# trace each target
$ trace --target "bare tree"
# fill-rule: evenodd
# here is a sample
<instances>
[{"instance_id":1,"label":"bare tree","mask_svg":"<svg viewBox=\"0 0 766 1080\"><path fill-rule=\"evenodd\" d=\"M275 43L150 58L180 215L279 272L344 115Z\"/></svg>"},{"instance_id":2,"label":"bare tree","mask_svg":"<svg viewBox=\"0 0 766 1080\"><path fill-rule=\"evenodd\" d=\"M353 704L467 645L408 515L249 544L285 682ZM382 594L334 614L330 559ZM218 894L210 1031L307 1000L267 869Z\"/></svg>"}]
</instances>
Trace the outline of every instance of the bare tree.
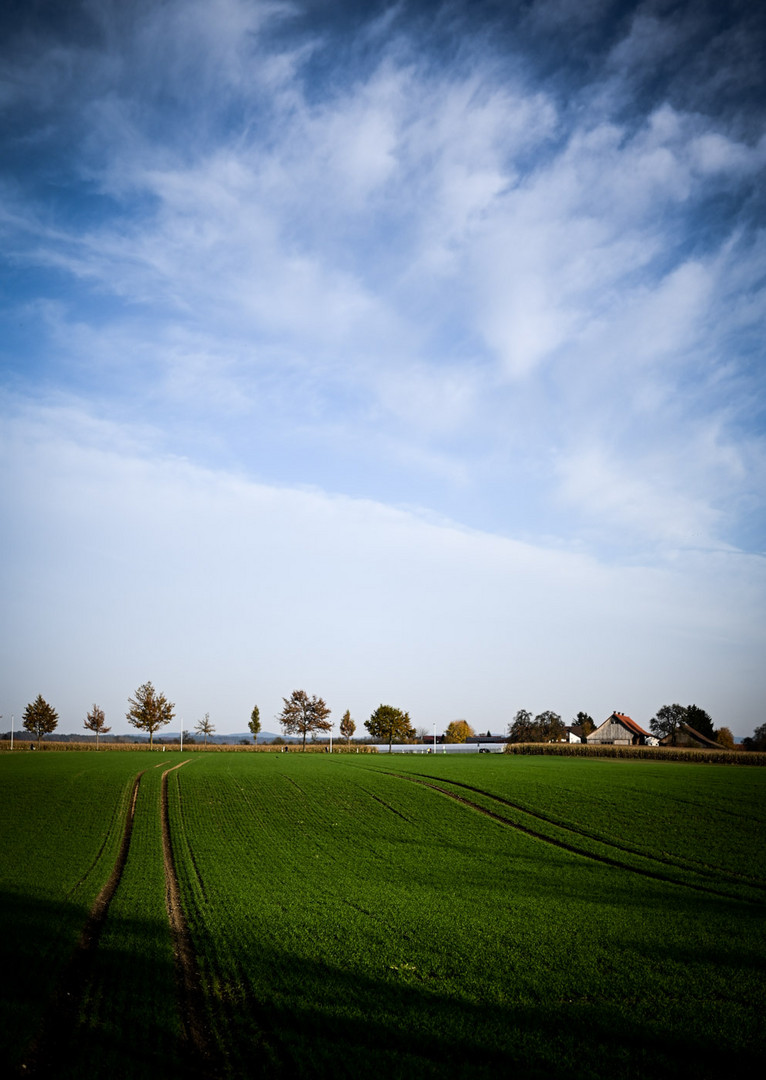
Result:
<instances>
[{"instance_id":1,"label":"bare tree","mask_svg":"<svg viewBox=\"0 0 766 1080\"><path fill-rule=\"evenodd\" d=\"M87 713L84 723L84 728L96 734L96 747L98 748L100 734L106 734L111 731L111 727L105 726L105 715L103 710L94 703L91 710Z\"/></svg>"},{"instance_id":2,"label":"bare tree","mask_svg":"<svg viewBox=\"0 0 766 1080\"><path fill-rule=\"evenodd\" d=\"M199 720L195 726L195 731L204 736L204 744L207 745L208 736L214 734L215 730L215 727L211 721L208 713L206 713L203 718Z\"/></svg>"}]
</instances>

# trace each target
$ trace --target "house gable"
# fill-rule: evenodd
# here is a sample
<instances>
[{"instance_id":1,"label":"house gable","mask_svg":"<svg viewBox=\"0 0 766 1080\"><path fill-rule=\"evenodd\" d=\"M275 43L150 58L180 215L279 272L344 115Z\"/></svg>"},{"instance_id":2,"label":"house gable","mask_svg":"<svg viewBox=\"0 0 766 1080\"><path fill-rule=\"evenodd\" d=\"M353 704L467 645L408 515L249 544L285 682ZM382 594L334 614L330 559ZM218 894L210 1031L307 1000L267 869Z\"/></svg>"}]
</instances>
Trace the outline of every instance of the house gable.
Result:
<instances>
[{"instance_id":1,"label":"house gable","mask_svg":"<svg viewBox=\"0 0 766 1080\"><path fill-rule=\"evenodd\" d=\"M646 745L651 735L625 714L613 712L608 719L587 736L586 740L588 744L631 745Z\"/></svg>"}]
</instances>

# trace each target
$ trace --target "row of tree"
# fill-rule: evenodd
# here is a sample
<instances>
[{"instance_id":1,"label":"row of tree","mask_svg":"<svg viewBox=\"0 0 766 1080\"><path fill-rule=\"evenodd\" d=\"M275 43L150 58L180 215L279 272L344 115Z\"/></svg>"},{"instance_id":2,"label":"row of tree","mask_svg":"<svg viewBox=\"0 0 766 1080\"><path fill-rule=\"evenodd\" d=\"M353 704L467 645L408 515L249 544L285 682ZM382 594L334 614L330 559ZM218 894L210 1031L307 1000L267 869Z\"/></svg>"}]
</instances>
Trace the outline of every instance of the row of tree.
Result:
<instances>
[{"instance_id":1,"label":"row of tree","mask_svg":"<svg viewBox=\"0 0 766 1080\"><path fill-rule=\"evenodd\" d=\"M278 719L286 734L301 736L304 749L307 736L329 731L332 726L328 718L331 712L323 699L315 695L311 697L303 690L294 690L289 698L283 698L284 707ZM393 742L408 741L415 738L416 734L408 713L392 706L381 704L364 724L371 737L387 741L390 749ZM340 721L340 734L348 743L356 730L356 725L347 709ZM252 720L249 730L253 731Z\"/></svg>"},{"instance_id":2,"label":"row of tree","mask_svg":"<svg viewBox=\"0 0 766 1080\"><path fill-rule=\"evenodd\" d=\"M322 697L310 696L303 690L294 690L289 698L283 698L283 708L278 719L286 735L300 736L304 749L307 736L314 737L331 729L329 718L331 711ZM734 737L726 726L716 731L711 716L697 705L674 705L663 705L649 723L650 730L657 738L674 737L684 723L708 738L717 740L723 747L734 748ZM156 732L170 723L174 716L174 705L148 681L140 686L133 697L128 698L129 709L125 716L131 725L148 734L151 747ZM567 727L560 715L548 709L534 716L527 710L520 709L509 725L508 732L510 742L549 742L563 740ZM381 704L364 724L370 736L388 743L411 741L417 737L408 713L392 706ZM57 728L58 713L39 695L26 707L22 726L36 737L38 743ZM84 727L96 736L96 742L111 730L106 724L103 710L95 703L85 716ZM464 719L448 724L444 739L447 743L462 743L475 732ZM746 749L766 750L766 724L762 724L744 743ZM581 710L572 721L584 737L597 727L592 717ZM357 729L348 709L340 720L340 734L348 743ZM206 740L216 731L207 712L194 728ZM252 711L248 727L255 740L262 729L258 705Z\"/></svg>"},{"instance_id":3,"label":"row of tree","mask_svg":"<svg viewBox=\"0 0 766 1080\"><path fill-rule=\"evenodd\" d=\"M331 711L323 699L315 695L311 697L303 690L294 690L289 698L283 698L284 707L278 719L286 734L301 736L304 749L307 736L329 731L332 726L329 719ZM132 726L148 734L151 747L156 732L170 723L174 716L174 705L148 681L139 687L134 696L128 699L130 707L125 717ZM392 741L407 741L416 737L408 714L391 706L381 704L364 724L372 737L387 740L390 748ZM35 736L39 745L42 738L54 731L58 723L58 713L39 695L26 708L23 719L23 727ZM95 703L84 720L84 728L96 735L97 746L100 737L112 729L106 726L104 711ZM340 735L349 742L357 729L348 709L340 719ZM207 712L194 728L206 741L216 730ZM257 704L252 710L248 727L255 741L261 729L260 713Z\"/></svg>"},{"instance_id":4,"label":"row of tree","mask_svg":"<svg viewBox=\"0 0 766 1080\"><path fill-rule=\"evenodd\" d=\"M566 726L560 715L550 710L546 710L533 717L527 709L519 709L508 727L509 742L556 742L562 740L566 730ZM590 723L588 731L593 730L593 720L584 713L578 713L576 722L581 724L584 719Z\"/></svg>"}]
</instances>

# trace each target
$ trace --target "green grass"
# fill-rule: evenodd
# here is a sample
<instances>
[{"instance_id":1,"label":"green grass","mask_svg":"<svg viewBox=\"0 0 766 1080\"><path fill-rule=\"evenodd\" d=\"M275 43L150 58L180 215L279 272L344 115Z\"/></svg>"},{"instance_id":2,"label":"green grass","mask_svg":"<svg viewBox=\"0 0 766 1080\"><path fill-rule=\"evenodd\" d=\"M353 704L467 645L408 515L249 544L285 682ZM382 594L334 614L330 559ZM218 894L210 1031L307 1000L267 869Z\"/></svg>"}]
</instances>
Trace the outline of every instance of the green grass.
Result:
<instances>
[{"instance_id":1,"label":"green grass","mask_svg":"<svg viewBox=\"0 0 766 1080\"><path fill-rule=\"evenodd\" d=\"M548 1076L716 1075L725 1060L743 1075L755 1068L765 1045L762 1015L766 942L763 930L762 882L764 785L755 770L735 770L743 791L705 766L658 766L649 774L644 764L534 759L304 759L297 755L254 760L223 756L175 775L174 823L186 897L210 995L211 1022L236 1075L255 1047L274 1073L491 1076L504 1069ZM473 801L507 811L489 795L520 801L537 813L538 839L412 781L427 773L483 789ZM555 846L555 820L587 830L579 836L582 855ZM591 856L610 850L629 864L631 856L610 846L616 838L636 849L635 868L608 865ZM664 816L647 840L643 827L660 805ZM646 865L668 872L668 881L646 876ZM666 847L670 866L647 859ZM710 846L705 838L721 831L725 840Z\"/></svg>"},{"instance_id":2,"label":"green grass","mask_svg":"<svg viewBox=\"0 0 766 1080\"><path fill-rule=\"evenodd\" d=\"M173 761L162 761L162 767L148 769L141 778L128 859L109 910L108 917L90 968L87 987L80 1011L79 1023L62 1049L58 1078L75 1080L85 1076L116 1075L123 1079L175 1075L181 1073L181 1028L176 991L173 950L166 909L160 809L160 791L163 768L170 768Z\"/></svg>"},{"instance_id":3,"label":"green grass","mask_svg":"<svg viewBox=\"0 0 766 1080\"><path fill-rule=\"evenodd\" d=\"M35 1033L43 1013L78 940L92 904L115 862L134 777L151 755L37 754L0 755L0 927L0 960L4 981L0 1019L0 1049L5 1060L16 1061Z\"/></svg>"},{"instance_id":4,"label":"green grass","mask_svg":"<svg viewBox=\"0 0 766 1080\"><path fill-rule=\"evenodd\" d=\"M519 1077L760 1077L766 1058L763 1005L766 982L766 772L756 768L551 757L345 756L200 753L168 778L172 837L184 903L205 988L207 1026L222 1076ZM3 1057L17 1062L116 856L133 776L143 770L129 857L93 962L77 1028L62 1051L61 1076L165 1077L184 1073L170 938L165 914L159 807L161 770L181 760L141 752L0 755L0 810L7 825L0 853L6 960L3 969Z\"/></svg>"}]
</instances>

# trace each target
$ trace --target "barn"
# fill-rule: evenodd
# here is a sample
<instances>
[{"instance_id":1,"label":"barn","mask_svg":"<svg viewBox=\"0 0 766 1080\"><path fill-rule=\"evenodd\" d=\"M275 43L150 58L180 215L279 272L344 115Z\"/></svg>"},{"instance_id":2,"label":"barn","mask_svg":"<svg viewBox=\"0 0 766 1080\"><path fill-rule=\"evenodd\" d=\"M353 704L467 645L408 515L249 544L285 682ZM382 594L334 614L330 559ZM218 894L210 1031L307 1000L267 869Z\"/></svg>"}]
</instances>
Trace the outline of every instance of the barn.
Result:
<instances>
[{"instance_id":1,"label":"barn","mask_svg":"<svg viewBox=\"0 0 766 1080\"><path fill-rule=\"evenodd\" d=\"M586 742L590 744L603 745L651 745L655 741L652 736L628 716L618 712L613 712L609 718L586 737Z\"/></svg>"},{"instance_id":2,"label":"barn","mask_svg":"<svg viewBox=\"0 0 766 1080\"><path fill-rule=\"evenodd\" d=\"M662 746L677 746L721 750L721 745L715 741L705 736L689 725L682 722L675 731L665 736L659 741Z\"/></svg>"}]
</instances>

